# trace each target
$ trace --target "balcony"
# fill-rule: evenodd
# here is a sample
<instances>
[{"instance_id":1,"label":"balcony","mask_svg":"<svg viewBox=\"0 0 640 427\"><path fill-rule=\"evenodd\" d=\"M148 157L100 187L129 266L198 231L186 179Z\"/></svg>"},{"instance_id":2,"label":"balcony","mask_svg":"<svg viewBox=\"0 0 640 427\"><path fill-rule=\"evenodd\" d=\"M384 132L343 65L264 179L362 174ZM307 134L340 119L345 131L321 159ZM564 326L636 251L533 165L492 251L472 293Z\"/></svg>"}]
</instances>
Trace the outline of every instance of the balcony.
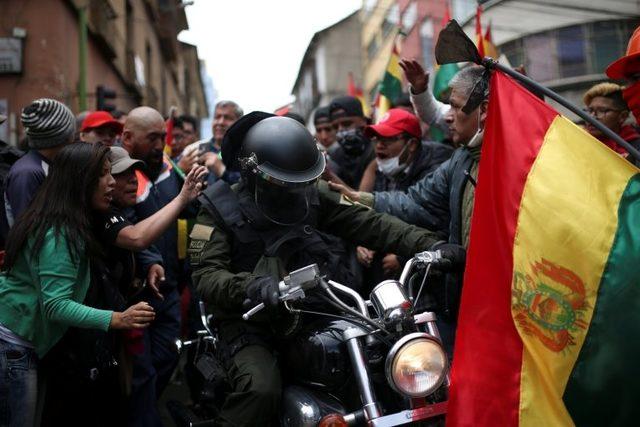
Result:
<instances>
[{"instance_id":1,"label":"balcony","mask_svg":"<svg viewBox=\"0 0 640 427\"><path fill-rule=\"evenodd\" d=\"M94 0L89 2L88 7L88 26L96 42L104 52L108 59L114 59L117 55L117 44L119 33L115 25L116 14L109 2L105 0Z\"/></svg>"}]
</instances>

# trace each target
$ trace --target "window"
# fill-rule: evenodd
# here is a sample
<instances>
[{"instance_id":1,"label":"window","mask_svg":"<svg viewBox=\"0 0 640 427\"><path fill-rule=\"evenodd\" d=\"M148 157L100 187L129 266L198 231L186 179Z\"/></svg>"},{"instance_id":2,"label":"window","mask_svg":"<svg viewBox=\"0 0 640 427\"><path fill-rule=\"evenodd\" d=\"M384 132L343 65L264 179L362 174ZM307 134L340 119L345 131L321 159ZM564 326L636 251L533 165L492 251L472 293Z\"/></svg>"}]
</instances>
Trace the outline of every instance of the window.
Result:
<instances>
[{"instance_id":1,"label":"window","mask_svg":"<svg viewBox=\"0 0 640 427\"><path fill-rule=\"evenodd\" d=\"M603 22L598 22L591 25L592 48L590 57L593 70L604 70L609 64L617 59L624 54L624 49L626 45L628 38L621 39L620 23L613 21L607 21Z\"/></svg>"},{"instance_id":2,"label":"window","mask_svg":"<svg viewBox=\"0 0 640 427\"><path fill-rule=\"evenodd\" d=\"M408 33L412 30L417 20L417 3L413 0L406 9L402 17L402 26L405 32Z\"/></svg>"},{"instance_id":3,"label":"window","mask_svg":"<svg viewBox=\"0 0 640 427\"><path fill-rule=\"evenodd\" d=\"M435 66L434 57L434 29L433 22L430 18L426 18L423 22L420 27L420 36L422 48L422 54L424 62L425 67L430 70Z\"/></svg>"},{"instance_id":4,"label":"window","mask_svg":"<svg viewBox=\"0 0 640 427\"><path fill-rule=\"evenodd\" d=\"M396 2L389 10L382 24L382 35L385 39L394 29L400 25L400 17L399 6Z\"/></svg>"},{"instance_id":5,"label":"window","mask_svg":"<svg viewBox=\"0 0 640 427\"><path fill-rule=\"evenodd\" d=\"M586 62L584 26L573 26L572 27L562 28L558 30L557 48L558 58L558 63L560 71L560 77L564 78L577 76L586 74L587 69Z\"/></svg>"},{"instance_id":6,"label":"window","mask_svg":"<svg viewBox=\"0 0 640 427\"><path fill-rule=\"evenodd\" d=\"M524 40L525 64L528 72L534 80L541 81L547 81L556 79L558 74L557 69L557 58L551 53L556 51L556 39L550 32L546 32L526 37Z\"/></svg>"},{"instance_id":7,"label":"window","mask_svg":"<svg viewBox=\"0 0 640 427\"><path fill-rule=\"evenodd\" d=\"M526 65L525 60L523 47L523 43L522 39L518 39L511 42L505 44L501 46L500 52L505 55L512 67L517 67L521 65Z\"/></svg>"}]
</instances>

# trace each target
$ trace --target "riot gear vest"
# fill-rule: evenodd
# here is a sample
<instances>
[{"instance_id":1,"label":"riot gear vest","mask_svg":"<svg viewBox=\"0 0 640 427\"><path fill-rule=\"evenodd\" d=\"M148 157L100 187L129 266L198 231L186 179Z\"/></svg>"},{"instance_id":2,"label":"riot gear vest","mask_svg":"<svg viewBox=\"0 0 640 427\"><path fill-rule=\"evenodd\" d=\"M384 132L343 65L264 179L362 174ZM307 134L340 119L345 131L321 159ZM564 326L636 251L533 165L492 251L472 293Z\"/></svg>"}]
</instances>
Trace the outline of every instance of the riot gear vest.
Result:
<instances>
[{"instance_id":1,"label":"riot gear vest","mask_svg":"<svg viewBox=\"0 0 640 427\"><path fill-rule=\"evenodd\" d=\"M317 263L322 273L337 281L348 285L355 282L355 276L350 267L348 252L342 240L317 229L317 213L319 202L317 191L310 202L310 213L302 223L290 226L280 226L271 222L263 216L255 205L251 192L245 191L242 184L236 184L233 188L223 181L218 181L200 195L199 201L213 216L219 218L224 226L226 232L233 236L231 244L231 263L232 273L249 272L258 275L270 275L279 280L291 271L313 263Z\"/></svg>"}]
</instances>

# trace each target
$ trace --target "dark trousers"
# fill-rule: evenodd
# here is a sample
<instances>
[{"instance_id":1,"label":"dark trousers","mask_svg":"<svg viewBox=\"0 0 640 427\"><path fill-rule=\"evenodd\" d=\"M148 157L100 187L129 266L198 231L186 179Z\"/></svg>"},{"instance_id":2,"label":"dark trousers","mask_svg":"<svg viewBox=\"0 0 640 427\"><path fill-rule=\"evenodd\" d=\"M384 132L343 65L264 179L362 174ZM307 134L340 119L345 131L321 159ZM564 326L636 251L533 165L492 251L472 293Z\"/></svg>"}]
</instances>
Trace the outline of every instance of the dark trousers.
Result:
<instances>
[{"instance_id":1,"label":"dark trousers","mask_svg":"<svg viewBox=\"0 0 640 427\"><path fill-rule=\"evenodd\" d=\"M269 426L277 415L281 396L282 387L280 373L276 359L272 352L263 345L247 345L236 353L231 359L228 374L233 391L226 398L216 422L216 426Z\"/></svg>"},{"instance_id":2,"label":"dark trousers","mask_svg":"<svg viewBox=\"0 0 640 427\"><path fill-rule=\"evenodd\" d=\"M34 425L36 409L37 389L38 359L33 349L10 343L0 338L0 426L15 427L30 426Z\"/></svg>"},{"instance_id":3,"label":"dark trousers","mask_svg":"<svg viewBox=\"0 0 640 427\"><path fill-rule=\"evenodd\" d=\"M178 361L178 356L175 346L175 341L180 335L180 300L176 287L163 290L164 300L160 300L149 293L143 299L150 303L154 308L156 317L153 323L144 331L144 350L142 354L134 356L132 386L130 400L130 426L162 426L157 404L158 400L168 383Z\"/></svg>"}]
</instances>

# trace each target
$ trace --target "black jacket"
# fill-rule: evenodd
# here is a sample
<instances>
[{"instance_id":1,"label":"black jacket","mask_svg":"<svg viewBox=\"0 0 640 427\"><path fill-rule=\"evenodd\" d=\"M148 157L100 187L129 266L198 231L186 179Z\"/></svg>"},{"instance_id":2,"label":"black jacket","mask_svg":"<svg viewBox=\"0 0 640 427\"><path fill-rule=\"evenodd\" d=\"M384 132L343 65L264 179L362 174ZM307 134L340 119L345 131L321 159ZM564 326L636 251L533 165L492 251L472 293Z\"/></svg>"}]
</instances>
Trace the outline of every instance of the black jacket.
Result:
<instances>
[{"instance_id":1,"label":"black jacket","mask_svg":"<svg viewBox=\"0 0 640 427\"><path fill-rule=\"evenodd\" d=\"M406 192L408 188L436 169L441 164L450 158L454 150L452 146L438 142L430 141L423 141L421 144L414 160L406 173L402 173L398 176L391 179L378 170L376 172L374 188L374 192L391 191L399 191Z\"/></svg>"}]
</instances>

